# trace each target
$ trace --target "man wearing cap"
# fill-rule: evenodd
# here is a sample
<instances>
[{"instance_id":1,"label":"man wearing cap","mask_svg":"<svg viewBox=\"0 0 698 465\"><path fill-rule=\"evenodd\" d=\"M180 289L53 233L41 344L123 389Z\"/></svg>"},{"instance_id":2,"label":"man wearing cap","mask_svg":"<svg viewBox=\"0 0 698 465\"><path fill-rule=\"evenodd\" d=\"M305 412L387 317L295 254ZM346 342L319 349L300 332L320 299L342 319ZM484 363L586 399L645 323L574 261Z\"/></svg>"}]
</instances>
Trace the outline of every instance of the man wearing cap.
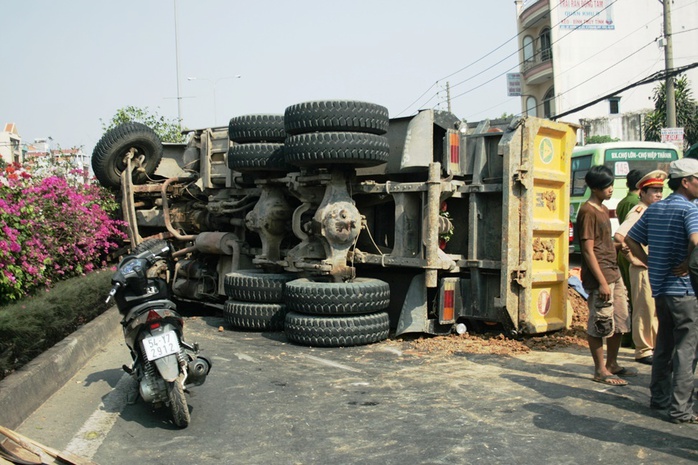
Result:
<instances>
[{"instance_id":1,"label":"man wearing cap","mask_svg":"<svg viewBox=\"0 0 698 465\"><path fill-rule=\"evenodd\" d=\"M694 363L698 346L698 303L687 272L687 260L698 242L698 208L692 201L698 197L698 160L683 158L670 163L668 184L673 193L665 199L651 204L627 234L626 243L632 254L648 266L650 282L659 324L654 351L650 387L650 408L668 409L669 420L675 423L698 424L698 417L693 411ZM649 257L641 246L648 245Z\"/></svg>"},{"instance_id":2,"label":"man wearing cap","mask_svg":"<svg viewBox=\"0 0 698 465\"><path fill-rule=\"evenodd\" d=\"M636 186L639 193L640 202L626 214L625 219L618 228L614 236L615 240L623 245L621 250L629 264L628 277L630 283L629 290L632 306L632 339L635 346L635 361L652 366L653 354L658 324L656 316L655 305L651 291L647 266L631 253L625 243L625 237L644 212L648 206L662 199L664 181L667 177L667 172L656 170L647 174L637 181Z\"/></svg>"}]
</instances>

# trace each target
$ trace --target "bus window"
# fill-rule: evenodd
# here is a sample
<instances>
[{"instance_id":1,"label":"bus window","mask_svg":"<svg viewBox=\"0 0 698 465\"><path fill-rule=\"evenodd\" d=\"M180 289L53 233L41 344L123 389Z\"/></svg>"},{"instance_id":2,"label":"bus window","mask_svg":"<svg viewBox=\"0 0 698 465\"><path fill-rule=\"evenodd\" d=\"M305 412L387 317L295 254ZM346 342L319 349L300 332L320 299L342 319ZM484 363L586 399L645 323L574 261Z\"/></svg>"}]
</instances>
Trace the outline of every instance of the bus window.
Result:
<instances>
[{"instance_id":1,"label":"bus window","mask_svg":"<svg viewBox=\"0 0 698 465\"><path fill-rule=\"evenodd\" d=\"M570 196L584 196L586 188L585 176L592 165L592 155L586 155L572 158L571 163L570 188Z\"/></svg>"}]
</instances>

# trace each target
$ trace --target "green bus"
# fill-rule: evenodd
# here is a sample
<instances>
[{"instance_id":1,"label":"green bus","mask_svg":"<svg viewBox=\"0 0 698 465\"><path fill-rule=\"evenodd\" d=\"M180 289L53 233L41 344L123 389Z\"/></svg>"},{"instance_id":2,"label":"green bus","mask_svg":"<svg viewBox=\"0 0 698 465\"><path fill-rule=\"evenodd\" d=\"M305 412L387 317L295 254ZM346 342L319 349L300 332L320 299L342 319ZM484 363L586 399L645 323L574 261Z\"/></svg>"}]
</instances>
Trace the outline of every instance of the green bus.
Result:
<instances>
[{"instance_id":1,"label":"green bus","mask_svg":"<svg viewBox=\"0 0 698 465\"><path fill-rule=\"evenodd\" d=\"M615 212L618 202L627 195L626 177L627 173L634 169L646 172L658 169L668 172L670 162L676 160L682 156L681 152L672 144L655 142L633 141L623 141L582 146L578 146L573 150L570 175L570 253L580 253L579 241L573 239L578 211L580 207L590 196L590 191L587 187L584 178L590 167L603 164L611 169L615 176L613 197L604 203L610 211L613 234L619 225ZM664 197L668 196L672 191L665 185Z\"/></svg>"}]
</instances>

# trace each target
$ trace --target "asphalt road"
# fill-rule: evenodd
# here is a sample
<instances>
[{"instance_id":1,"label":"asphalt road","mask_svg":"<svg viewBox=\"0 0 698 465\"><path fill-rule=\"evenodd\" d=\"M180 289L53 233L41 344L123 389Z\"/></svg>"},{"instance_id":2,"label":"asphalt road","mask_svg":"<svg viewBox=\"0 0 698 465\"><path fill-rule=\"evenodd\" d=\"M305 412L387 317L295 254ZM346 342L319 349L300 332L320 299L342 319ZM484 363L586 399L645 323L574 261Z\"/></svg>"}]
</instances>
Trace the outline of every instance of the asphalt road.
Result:
<instances>
[{"instance_id":1,"label":"asphalt road","mask_svg":"<svg viewBox=\"0 0 698 465\"><path fill-rule=\"evenodd\" d=\"M621 362L638 368L641 374L625 387L609 387L591 381L591 356L584 350L571 349L564 352L535 352L515 356L479 355L426 355L412 351L405 342L391 341L357 348L321 349L292 345L279 333L218 332L222 319L214 317L188 318L184 328L188 340L198 342L215 364L207 382L188 397L192 420L189 428L179 429L171 424L167 410L154 411L144 402L131 403L136 386L118 367L129 362L128 350L118 337L109 342L66 385L17 428L19 432L53 448L72 451L104 465L144 463L151 464L469 464L592 463L677 464L698 462L698 426L670 424L648 406L649 367L633 363L630 349L622 349Z\"/></svg>"}]
</instances>

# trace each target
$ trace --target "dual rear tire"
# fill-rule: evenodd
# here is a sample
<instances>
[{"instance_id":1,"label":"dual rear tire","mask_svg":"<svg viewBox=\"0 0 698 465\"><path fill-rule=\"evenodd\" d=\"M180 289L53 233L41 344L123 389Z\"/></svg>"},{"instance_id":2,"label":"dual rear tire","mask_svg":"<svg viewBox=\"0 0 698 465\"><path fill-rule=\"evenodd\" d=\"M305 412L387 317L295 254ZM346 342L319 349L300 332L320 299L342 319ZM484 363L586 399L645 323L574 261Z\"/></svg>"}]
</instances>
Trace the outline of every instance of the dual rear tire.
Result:
<instances>
[{"instance_id":1,"label":"dual rear tire","mask_svg":"<svg viewBox=\"0 0 698 465\"><path fill-rule=\"evenodd\" d=\"M302 345L324 347L342 347L364 345L379 342L388 338L389 332L389 317L387 311L364 315L340 316L331 316L309 315L296 312L290 312L286 315L285 326L285 333L290 341Z\"/></svg>"},{"instance_id":2,"label":"dual rear tire","mask_svg":"<svg viewBox=\"0 0 698 465\"><path fill-rule=\"evenodd\" d=\"M297 279L286 284L286 297L288 305L291 310L285 317L285 333L289 340L302 345L328 347L338 347L364 345L381 341L388 338L390 326L388 313L384 310L389 306L390 296L389 285L381 280L362 278L358 278L352 282L342 283L315 282L307 279Z\"/></svg>"},{"instance_id":3,"label":"dual rear tire","mask_svg":"<svg viewBox=\"0 0 698 465\"><path fill-rule=\"evenodd\" d=\"M284 142L286 138L283 115L265 114L241 115L230 119L228 130L229 139L233 143L228 151L228 167L232 170L244 173L262 173L283 174L294 169L286 163L284 153Z\"/></svg>"},{"instance_id":4,"label":"dual rear tire","mask_svg":"<svg viewBox=\"0 0 698 465\"><path fill-rule=\"evenodd\" d=\"M283 331L287 308L284 302L284 285L292 279L292 275L281 273L265 273L257 269L250 270L241 270L229 273L224 278L225 293L229 298L225 304L224 315L226 322L234 328L252 331Z\"/></svg>"},{"instance_id":5,"label":"dual rear tire","mask_svg":"<svg viewBox=\"0 0 698 465\"><path fill-rule=\"evenodd\" d=\"M389 147L387 139L384 135L388 130L389 118L387 108L373 103L341 100L305 102L287 107L284 116L285 131L289 135L286 140L286 161L291 165L314 168L337 164L352 167L367 167L374 166L387 162L389 154Z\"/></svg>"}]
</instances>

